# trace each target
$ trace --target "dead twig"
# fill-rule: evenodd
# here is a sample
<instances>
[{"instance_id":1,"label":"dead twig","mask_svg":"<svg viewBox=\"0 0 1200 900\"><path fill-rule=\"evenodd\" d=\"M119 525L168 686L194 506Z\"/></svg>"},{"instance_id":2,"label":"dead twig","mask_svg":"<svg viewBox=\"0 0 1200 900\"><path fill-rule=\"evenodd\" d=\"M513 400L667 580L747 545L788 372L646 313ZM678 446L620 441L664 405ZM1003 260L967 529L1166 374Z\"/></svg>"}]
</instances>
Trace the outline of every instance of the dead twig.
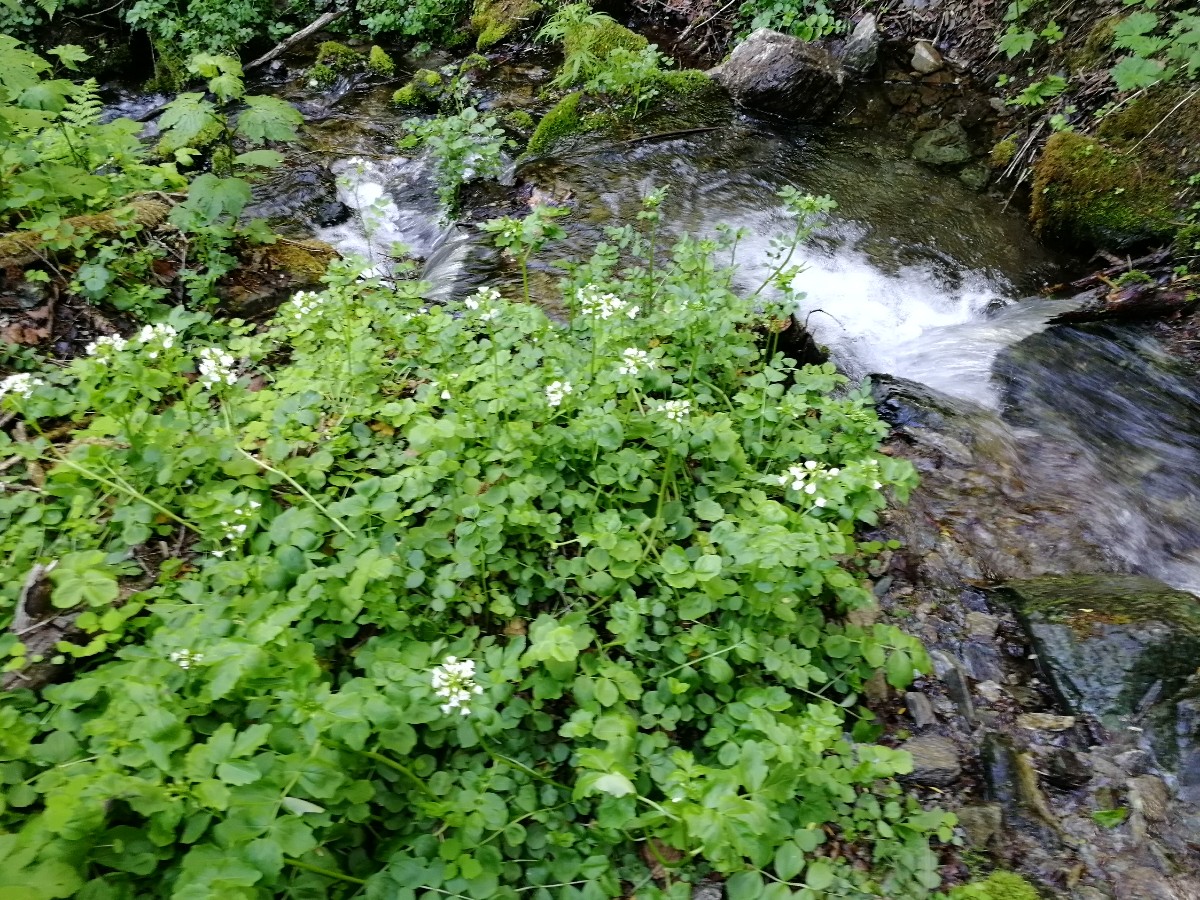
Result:
<instances>
[{"instance_id":1,"label":"dead twig","mask_svg":"<svg viewBox=\"0 0 1200 900\"><path fill-rule=\"evenodd\" d=\"M343 9L327 11L311 23L280 42L272 49L243 67L246 72L272 61L282 54L292 46L324 28L344 15L347 10Z\"/></svg>"}]
</instances>

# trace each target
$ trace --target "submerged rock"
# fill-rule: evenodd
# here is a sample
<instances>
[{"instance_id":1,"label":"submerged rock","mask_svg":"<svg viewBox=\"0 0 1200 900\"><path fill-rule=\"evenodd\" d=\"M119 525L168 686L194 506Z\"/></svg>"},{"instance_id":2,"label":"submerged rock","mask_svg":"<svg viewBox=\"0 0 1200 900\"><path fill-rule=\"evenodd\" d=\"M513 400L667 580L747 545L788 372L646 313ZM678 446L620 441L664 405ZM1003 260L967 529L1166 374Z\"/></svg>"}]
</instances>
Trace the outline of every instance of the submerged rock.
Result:
<instances>
[{"instance_id":1,"label":"submerged rock","mask_svg":"<svg viewBox=\"0 0 1200 900\"><path fill-rule=\"evenodd\" d=\"M1195 671L1200 657L1200 599L1150 578L1128 575L1088 575L1038 578L1007 583L1002 590L1012 600L1027 629L1050 684L1066 706L1075 713L1092 715L1114 728L1130 724L1134 716L1158 701L1174 698Z\"/></svg>"},{"instance_id":2,"label":"submerged rock","mask_svg":"<svg viewBox=\"0 0 1200 900\"><path fill-rule=\"evenodd\" d=\"M759 29L735 49L727 61L709 74L729 92L738 106L795 121L815 122L824 118L840 98L845 77L842 67L828 51L819 45L767 29Z\"/></svg>"},{"instance_id":3,"label":"submerged rock","mask_svg":"<svg viewBox=\"0 0 1200 900\"><path fill-rule=\"evenodd\" d=\"M961 124L955 121L947 123L921 136L914 145L912 156L915 161L937 168L945 168L958 166L969 161L972 156L968 137Z\"/></svg>"}]
</instances>

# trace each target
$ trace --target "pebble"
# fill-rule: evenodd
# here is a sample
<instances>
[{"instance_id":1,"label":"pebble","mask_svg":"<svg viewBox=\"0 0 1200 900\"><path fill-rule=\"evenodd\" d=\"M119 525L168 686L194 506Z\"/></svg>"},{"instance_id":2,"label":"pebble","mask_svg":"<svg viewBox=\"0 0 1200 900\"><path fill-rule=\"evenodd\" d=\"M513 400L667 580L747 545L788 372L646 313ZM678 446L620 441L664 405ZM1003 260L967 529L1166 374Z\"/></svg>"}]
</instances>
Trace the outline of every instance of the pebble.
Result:
<instances>
[{"instance_id":1,"label":"pebble","mask_svg":"<svg viewBox=\"0 0 1200 900\"><path fill-rule=\"evenodd\" d=\"M969 635L973 637L987 639L993 637L996 633L999 622L998 618L983 612L969 612L966 617L966 625Z\"/></svg>"},{"instance_id":2,"label":"pebble","mask_svg":"<svg viewBox=\"0 0 1200 900\"><path fill-rule=\"evenodd\" d=\"M905 778L915 783L929 786L942 787L951 785L961 773L962 769L957 746L951 739L940 735L930 734L911 738L899 747L912 755L914 767L913 772Z\"/></svg>"},{"instance_id":3,"label":"pebble","mask_svg":"<svg viewBox=\"0 0 1200 900\"><path fill-rule=\"evenodd\" d=\"M919 692L907 692L904 697L908 713L918 728L925 728L937 723L937 718L928 697L924 694Z\"/></svg>"},{"instance_id":4,"label":"pebble","mask_svg":"<svg viewBox=\"0 0 1200 900\"><path fill-rule=\"evenodd\" d=\"M945 64L941 55L929 41L918 41L914 47L912 59L912 69L921 74L930 74L942 68Z\"/></svg>"},{"instance_id":5,"label":"pebble","mask_svg":"<svg viewBox=\"0 0 1200 900\"><path fill-rule=\"evenodd\" d=\"M1058 732L1073 728L1077 719L1073 716L1064 716L1046 713L1026 713L1018 716L1017 721L1019 726L1027 729Z\"/></svg>"}]
</instances>

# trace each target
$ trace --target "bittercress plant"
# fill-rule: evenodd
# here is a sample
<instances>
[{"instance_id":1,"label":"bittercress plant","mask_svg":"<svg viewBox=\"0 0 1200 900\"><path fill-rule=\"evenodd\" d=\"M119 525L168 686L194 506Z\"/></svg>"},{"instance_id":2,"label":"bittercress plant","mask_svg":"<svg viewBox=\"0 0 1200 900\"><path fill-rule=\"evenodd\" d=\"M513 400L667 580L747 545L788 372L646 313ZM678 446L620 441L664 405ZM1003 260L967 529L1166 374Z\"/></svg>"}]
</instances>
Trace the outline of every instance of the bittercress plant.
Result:
<instances>
[{"instance_id":1,"label":"bittercress plant","mask_svg":"<svg viewBox=\"0 0 1200 900\"><path fill-rule=\"evenodd\" d=\"M31 439L1 446L45 471L40 489L0 492L0 626L8 624L30 568L57 562L52 597L85 633L54 652L87 653L58 684L0 694L0 880L32 898L508 898L688 897L688 880L718 872L731 898L924 897L939 883L930 839L950 840L954 818L919 808L892 780L912 767L907 754L871 742L872 723L858 696L877 671L901 689L927 664L919 643L889 625L852 625L846 614L873 604L854 532L916 482L910 465L877 452L883 430L865 390L850 387L832 366L800 367L775 348L772 305L736 294L725 240L688 238L654 250L660 193L649 199L646 229L613 229L591 259L571 266L563 286L568 322L488 288L445 306L427 304L416 281L389 287L338 268L320 294L299 294L262 330L180 310L151 330L97 343L90 354L6 393L0 404L24 417ZM554 228L547 214L536 228L491 227L523 264ZM12 671L34 675L40 662L10 633L0 644Z\"/></svg>"}]
</instances>

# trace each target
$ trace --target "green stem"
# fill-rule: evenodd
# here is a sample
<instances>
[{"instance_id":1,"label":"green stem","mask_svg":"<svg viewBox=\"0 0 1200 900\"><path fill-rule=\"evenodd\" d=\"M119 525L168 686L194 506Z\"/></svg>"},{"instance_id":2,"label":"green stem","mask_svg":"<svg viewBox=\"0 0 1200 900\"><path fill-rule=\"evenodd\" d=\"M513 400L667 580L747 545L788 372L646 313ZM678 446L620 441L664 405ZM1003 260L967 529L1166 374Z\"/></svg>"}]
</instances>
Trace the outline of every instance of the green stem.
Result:
<instances>
[{"instance_id":1,"label":"green stem","mask_svg":"<svg viewBox=\"0 0 1200 900\"><path fill-rule=\"evenodd\" d=\"M127 484L116 475L117 481L112 481L85 467L80 465L61 455L52 448L56 461L96 481L112 490L125 494L145 503L170 519L196 533L201 534L200 529L195 525L183 519Z\"/></svg>"},{"instance_id":2,"label":"green stem","mask_svg":"<svg viewBox=\"0 0 1200 900\"><path fill-rule=\"evenodd\" d=\"M354 533L339 519L335 516L311 494L290 476L266 463L239 447L234 447L237 451L264 470L282 478L310 502L336 526L351 539L355 538Z\"/></svg>"},{"instance_id":3,"label":"green stem","mask_svg":"<svg viewBox=\"0 0 1200 900\"><path fill-rule=\"evenodd\" d=\"M399 772L407 777L426 793L432 795L426 783L405 766L375 751L365 750L360 751L363 756L383 764Z\"/></svg>"},{"instance_id":4,"label":"green stem","mask_svg":"<svg viewBox=\"0 0 1200 900\"><path fill-rule=\"evenodd\" d=\"M286 864L292 867L307 871L329 878L356 885L366 885L366 880L343 874L338 872L301 861L289 858L285 858Z\"/></svg>"}]
</instances>

